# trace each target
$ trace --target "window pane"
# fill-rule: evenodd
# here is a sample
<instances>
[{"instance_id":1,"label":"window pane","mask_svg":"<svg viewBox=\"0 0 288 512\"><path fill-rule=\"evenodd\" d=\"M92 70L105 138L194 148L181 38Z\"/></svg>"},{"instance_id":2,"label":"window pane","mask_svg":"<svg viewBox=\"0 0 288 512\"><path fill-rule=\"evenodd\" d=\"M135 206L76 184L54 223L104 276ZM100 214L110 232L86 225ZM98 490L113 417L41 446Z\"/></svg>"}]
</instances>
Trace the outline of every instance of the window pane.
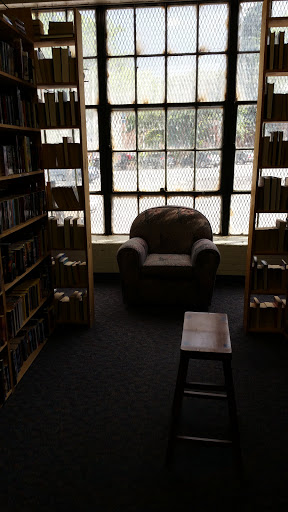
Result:
<instances>
[{"instance_id":1,"label":"window pane","mask_svg":"<svg viewBox=\"0 0 288 512\"><path fill-rule=\"evenodd\" d=\"M287 17L288 8L288 4L287 0L280 0L282 1L273 0L272 3L272 16L275 17Z\"/></svg>"},{"instance_id":2,"label":"window pane","mask_svg":"<svg viewBox=\"0 0 288 512\"><path fill-rule=\"evenodd\" d=\"M231 196L230 221L229 234L234 235L248 234L249 224L250 208L250 204L251 194L245 194L237 195L235 194Z\"/></svg>"},{"instance_id":3,"label":"window pane","mask_svg":"<svg viewBox=\"0 0 288 512\"><path fill-rule=\"evenodd\" d=\"M235 191L247 191L251 190L254 152L251 150L236 150L235 156L234 177L234 183L233 187Z\"/></svg>"},{"instance_id":4,"label":"window pane","mask_svg":"<svg viewBox=\"0 0 288 512\"><path fill-rule=\"evenodd\" d=\"M165 79L164 75L165 63L164 58L160 57L150 57L145 58L137 58L137 93L138 103L146 104L149 103L164 103L164 93L165 89L164 84Z\"/></svg>"},{"instance_id":5,"label":"window pane","mask_svg":"<svg viewBox=\"0 0 288 512\"><path fill-rule=\"evenodd\" d=\"M112 197L112 232L115 234L128 234L130 231L131 224L138 214L138 210L137 197Z\"/></svg>"},{"instance_id":6,"label":"window pane","mask_svg":"<svg viewBox=\"0 0 288 512\"><path fill-rule=\"evenodd\" d=\"M138 113L138 145L139 149L164 149L164 141L165 119L165 115L164 110L140 110Z\"/></svg>"},{"instance_id":7,"label":"window pane","mask_svg":"<svg viewBox=\"0 0 288 512\"><path fill-rule=\"evenodd\" d=\"M219 234L221 230L221 226L220 219L221 221L222 201L219 196L212 196L210 197L195 197L195 209L196 209L206 216L211 225L212 231L215 234Z\"/></svg>"},{"instance_id":8,"label":"window pane","mask_svg":"<svg viewBox=\"0 0 288 512\"><path fill-rule=\"evenodd\" d=\"M81 10L80 12L81 16L82 28L83 57L97 56L97 50L96 27L96 15L95 10L90 10Z\"/></svg>"},{"instance_id":9,"label":"window pane","mask_svg":"<svg viewBox=\"0 0 288 512\"><path fill-rule=\"evenodd\" d=\"M254 146L255 131L256 123L256 105L241 105L243 106L238 106L237 113L236 143L236 148L253 148Z\"/></svg>"},{"instance_id":10,"label":"window pane","mask_svg":"<svg viewBox=\"0 0 288 512\"><path fill-rule=\"evenodd\" d=\"M228 32L228 4L218 5L199 5L199 52L218 52L227 50Z\"/></svg>"},{"instance_id":11,"label":"window pane","mask_svg":"<svg viewBox=\"0 0 288 512\"><path fill-rule=\"evenodd\" d=\"M196 152L196 182L195 187L197 191L214 191L219 190L220 186L220 171L221 155L220 151L205 151L201 152Z\"/></svg>"},{"instance_id":12,"label":"window pane","mask_svg":"<svg viewBox=\"0 0 288 512\"><path fill-rule=\"evenodd\" d=\"M96 105L99 103L98 80L98 66L97 59L83 59L84 75L84 81L85 105Z\"/></svg>"},{"instance_id":13,"label":"window pane","mask_svg":"<svg viewBox=\"0 0 288 512\"><path fill-rule=\"evenodd\" d=\"M115 150L131 150L136 149L136 142L135 119L135 111L113 111L111 114L111 126L112 148Z\"/></svg>"},{"instance_id":14,"label":"window pane","mask_svg":"<svg viewBox=\"0 0 288 512\"><path fill-rule=\"evenodd\" d=\"M174 206L194 208L194 198L192 197L186 196L182 196L178 195L180 196L173 196L167 197L167 204L171 206Z\"/></svg>"},{"instance_id":15,"label":"window pane","mask_svg":"<svg viewBox=\"0 0 288 512\"><path fill-rule=\"evenodd\" d=\"M206 149L219 148L222 146L223 124L223 110L218 108L201 108L197 110L197 136L196 142L197 148Z\"/></svg>"},{"instance_id":16,"label":"window pane","mask_svg":"<svg viewBox=\"0 0 288 512\"><path fill-rule=\"evenodd\" d=\"M136 157L136 153L114 152L112 157L113 169L113 191L137 191L137 172Z\"/></svg>"},{"instance_id":17,"label":"window pane","mask_svg":"<svg viewBox=\"0 0 288 512\"><path fill-rule=\"evenodd\" d=\"M126 104L135 102L135 89L134 66L134 58L118 58L116 59L109 59L107 65L107 69L108 81L107 85L108 91L108 101L113 104Z\"/></svg>"},{"instance_id":18,"label":"window pane","mask_svg":"<svg viewBox=\"0 0 288 512\"><path fill-rule=\"evenodd\" d=\"M87 147L88 151L94 151L99 149L99 144L98 123L98 113L96 109L86 109L86 116L87 138Z\"/></svg>"},{"instance_id":19,"label":"window pane","mask_svg":"<svg viewBox=\"0 0 288 512\"><path fill-rule=\"evenodd\" d=\"M269 77L268 80L269 83L274 83L274 94L287 94L288 92L288 80L287 76L283 76L279 77Z\"/></svg>"},{"instance_id":20,"label":"window pane","mask_svg":"<svg viewBox=\"0 0 288 512\"><path fill-rule=\"evenodd\" d=\"M90 192L94 192L101 191L101 185L100 164L100 157L99 152L88 152L88 163L89 185L89 190Z\"/></svg>"},{"instance_id":21,"label":"window pane","mask_svg":"<svg viewBox=\"0 0 288 512\"><path fill-rule=\"evenodd\" d=\"M139 213L143 212L149 208L163 206L165 206L165 197L161 196L147 196L143 197L140 197L139 202Z\"/></svg>"},{"instance_id":22,"label":"window pane","mask_svg":"<svg viewBox=\"0 0 288 512\"><path fill-rule=\"evenodd\" d=\"M191 149L195 147L195 109L168 109L167 114L167 147L171 149Z\"/></svg>"},{"instance_id":23,"label":"window pane","mask_svg":"<svg viewBox=\"0 0 288 512\"><path fill-rule=\"evenodd\" d=\"M91 224L91 233L94 234L104 234L104 205L103 196L99 195L90 195L90 202Z\"/></svg>"},{"instance_id":24,"label":"window pane","mask_svg":"<svg viewBox=\"0 0 288 512\"><path fill-rule=\"evenodd\" d=\"M257 101L258 89L259 60L259 54L239 54L237 61L236 91L237 101Z\"/></svg>"},{"instance_id":25,"label":"window pane","mask_svg":"<svg viewBox=\"0 0 288 512\"><path fill-rule=\"evenodd\" d=\"M139 181L139 191L160 191L160 189L165 187L165 152L141 152L138 157Z\"/></svg>"},{"instance_id":26,"label":"window pane","mask_svg":"<svg viewBox=\"0 0 288 512\"><path fill-rule=\"evenodd\" d=\"M133 9L112 9L106 11L107 44L107 51L108 55L129 55L134 54L134 20Z\"/></svg>"},{"instance_id":27,"label":"window pane","mask_svg":"<svg viewBox=\"0 0 288 512\"><path fill-rule=\"evenodd\" d=\"M168 6L167 11L168 15L167 18L168 47L168 53L196 53L196 20L197 12L195 6Z\"/></svg>"},{"instance_id":28,"label":"window pane","mask_svg":"<svg viewBox=\"0 0 288 512\"><path fill-rule=\"evenodd\" d=\"M225 99L226 91L226 87L227 59L225 55L203 55L198 58L199 67L198 84L198 101L208 102L211 101L222 101Z\"/></svg>"},{"instance_id":29,"label":"window pane","mask_svg":"<svg viewBox=\"0 0 288 512\"><path fill-rule=\"evenodd\" d=\"M184 103L185 102L195 102L196 68L196 56L176 56L174 57L168 57L167 62L167 101L175 103L178 102Z\"/></svg>"},{"instance_id":30,"label":"window pane","mask_svg":"<svg viewBox=\"0 0 288 512\"><path fill-rule=\"evenodd\" d=\"M42 143L48 142L47 143L55 144L62 143L63 141L63 137L67 137L73 139L73 133L72 129L55 129L51 130L47 130L45 131L46 137L46 141L42 139ZM79 140L79 132L78 130L74 130L74 134L78 132L78 138ZM44 135L44 131L42 131L41 133L42 137Z\"/></svg>"},{"instance_id":31,"label":"window pane","mask_svg":"<svg viewBox=\"0 0 288 512\"><path fill-rule=\"evenodd\" d=\"M261 22L262 16L262 2L243 2L240 4L239 15L238 44L239 51L260 51Z\"/></svg>"},{"instance_id":32,"label":"window pane","mask_svg":"<svg viewBox=\"0 0 288 512\"><path fill-rule=\"evenodd\" d=\"M286 214L278 213L262 213L264 214L259 214L258 225L258 227L272 227L276 225L276 219L285 220L286 222Z\"/></svg>"},{"instance_id":33,"label":"window pane","mask_svg":"<svg viewBox=\"0 0 288 512\"><path fill-rule=\"evenodd\" d=\"M172 152L167 152L167 190L176 192L177 191L194 191L194 152L186 151L174 151Z\"/></svg>"},{"instance_id":34,"label":"window pane","mask_svg":"<svg viewBox=\"0 0 288 512\"><path fill-rule=\"evenodd\" d=\"M143 55L150 54L163 54L165 49L165 12L163 8L148 7L146 8L136 8L136 52Z\"/></svg>"}]
</instances>

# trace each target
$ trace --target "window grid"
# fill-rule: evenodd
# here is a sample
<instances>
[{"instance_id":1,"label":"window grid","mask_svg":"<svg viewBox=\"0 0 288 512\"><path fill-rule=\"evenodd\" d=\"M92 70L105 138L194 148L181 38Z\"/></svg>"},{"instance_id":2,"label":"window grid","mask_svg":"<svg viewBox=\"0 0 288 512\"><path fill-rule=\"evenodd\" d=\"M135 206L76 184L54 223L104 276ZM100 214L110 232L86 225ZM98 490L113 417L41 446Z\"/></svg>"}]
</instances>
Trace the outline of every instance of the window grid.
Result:
<instances>
[{"instance_id":1,"label":"window grid","mask_svg":"<svg viewBox=\"0 0 288 512\"><path fill-rule=\"evenodd\" d=\"M169 9L176 7L181 7L181 5L169 6L165 5L164 10L165 16L165 49L164 54L149 53L137 54L136 49L137 40L136 27L136 11L140 6L133 7L133 19L134 23L133 28L134 52L124 56L133 56L135 79L134 89L135 99L135 104L112 104L101 105L98 118L99 126L103 126L100 111L106 111L104 118L106 120L110 118L112 113L118 109L124 110L128 109L132 106L136 113L135 118L135 129L136 145L135 152L137 156L136 160L138 165L140 150L139 146L138 125L138 114L141 109L147 110L152 107L156 109L163 108L165 117L164 143L165 161L165 167L164 196L163 191L159 192L153 191L143 191L139 190L139 174L137 171L137 189L136 193L133 191L113 192L112 179L112 169L111 165L112 159L112 154L118 150L112 151L108 137L106 147L100 140L100 151L96 148L91 148L88 156L93 163L94 167L99 166L99 154L101 161L101 168L105 170L106 176L101 176L96 185L94 184L90 189L91 201L94 197L104 198L104 207L105 215L108 219L105 230L106 234L111 234L111 227L108 210L113 213L113 197L120 199L120 198L136 196L138 212L140 211L141 205L149 203L149 197L155 198L159 197L160 202L164 199L166 204L171 204L171 198L175 197L175 201L182 197L184 202L190 198L195 207L202 197L219 199L221 218L225 211L227 216L227 206L231 200L235 205L237 202L237 197L242 195L249 194L251 190L239 190L239 186L235 186L236 178L235 167L234 170L234 182L231 183L231 191L227 186L223 187L224 173L222 178L220 187L218 191L204 190L199 196L199 191L195 190L196 186L197 176L196 172L192 172L193 190L185 190L185 186L182 190L169 190L168 169L167 161L168 157L172 159L175 153L182 151L178 147L176 150L169 148L168 139L168 121L169 109L174 107L183 108L195 108L194 138L195 142L194 148L190 150L193 157L193 168L196 168L197 156L200 150L196 145L198 119L200 111L199 108L210 107L215 106L223 108L224 118L228 118L225 113L226 103L226 98L218 102L199 102L199 93L198 89L199 77L199 57L207 55L223 55L229 57L230 48L220 51L200 51L198 47L199 37L199 11L204 4L199 2L189 5L195 7L196 13L196 38L197 44L196 51L183 52L176 49L173 53L168 50L168 33L167 28ZM180 57L190 56L194 56L196 60L195 73L195 101L182 103L174 102L167 103L168 87L168 79L167 81L169 57ZM165 66L164 77L164 101L161 103L155 103L143 104L137 103L138 98L137 81L137 59L140 57L164 57ZM98 47L95 51L95 56L91 50L88 56L84 56L84 68L86 62L89 63L94 59L98 60L99 53L105 55L106 51L103 44L99 46L99 40L97 37L97 43ZM255 49L251 50L238 48L236 53L241 56L257 55L259 52ZM237 98L237 109L242 106L256 105L256 101ZM88 101L86 105L86 109L95 109L98 113L99 107L98 95L96 102ZM99 16L97 19L97 11L103 12L105 17L105 13L114 8L98 7L89 11L95 11L95 20L99 20ZM92 232L99 233L104 233L104 229L99 227L99 221L97 228L92 218L92 228ZM253 144L252 147L245 146L245 148L236 147L235 161L237 155L237 151L253 151ZM222 226L219 221L218 233L228 234L223 227L225 224L222 219ZM229 5L230 9L229 16L232 9L232 1L227 0L223 5ZM248 4L262 4L262 2L249 2L243 1L240 5ZM234 217L233 222L233 231L236 232L237 223ZM113 55L113 59L123 58L123 55ZM69 19L69 10L62 9L61 13L65 12ZM153 149L152 153L160 153L162 149ZM221 154L226 143L225 140L220 148ZM183 152L189 153L189 148L184 148ZM203 152L208 152L212 150L202 148ZM109 165L111 170L111 180L109 177ZM148 203L142 201L147 196ZM80 11L82 13L89 10L88 8ZM107 54L107 60L111 57ZM225 171L225 165L221 172ZM188 5L183 3L183 7ZM101 79L105 79L102 74ZM214 227L218 222L214 222ZM248 233L248 223L246 227ZM93 231L93 226L97 230ZM222 205L222 196L224 200ZM219 5L224 3L219 2ZM126 8L121 8L122 11ZM102 223L104 227L104 220Z\"/></svg>"}]
</instances>

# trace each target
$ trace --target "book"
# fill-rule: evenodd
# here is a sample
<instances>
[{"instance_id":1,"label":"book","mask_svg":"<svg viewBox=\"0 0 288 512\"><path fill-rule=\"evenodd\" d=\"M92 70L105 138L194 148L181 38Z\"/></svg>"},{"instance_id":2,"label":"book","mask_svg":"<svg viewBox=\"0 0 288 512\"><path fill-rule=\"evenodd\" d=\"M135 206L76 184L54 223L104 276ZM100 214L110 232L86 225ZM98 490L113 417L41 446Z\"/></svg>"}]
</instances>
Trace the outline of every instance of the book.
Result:
<instances>
[{"instance_id":1,"label":"book","mask_svg":"<svg viewBox=\"0 0 288 512\"><path fill-rule=\"evenodd\" d=\"M71 53L69 49L70 48L61 48L61 77L62 81L68 83L69 81L69 61Z\"/></svg>"},{"instance_id":2,"label":"book","mask_svg":"<svg viewBox=\"0 0 288 512\"><path fill-rule=\"evenodd\" d=\"M277 227L279 232L278 235L278 251L280 252L285 250L284 246L285 238L286 222L285 220L277 219L276 220L276 227Z\"/></svg>"},{"instance_id":3,"label":"book","mask_svg":"<svg viewBox=\"0 0 288 512\"><path fill-rule=\"evenodd\" d=\"M284 49L284 39L285 33L284 31L280 31L279 36L279 54L278 65L278 69L281 70L283 69L283 65Z\"/></svg>"},{"instance_id":4,"label":"book","mask_svg":"<svg viewBox=\"0 0 288 512\"><path fill-rule=\"evenodd\" d=\"M271 119L272 117L273 102L274 92L274 83L268 83L266 84L267 88L267 100L266 111L267 119Z\"/></svg>"},{"instance_id":5,"label":"book","mask_svg":"<svg viewBox=\"0 0 288 512\"><path fill-rule=\"evenodd\" d=\"M62 80L61 60L61 48L59 47L53 47L52 50L53 68L54 80L56 83L60 83Z\"/></svg>"},{"instance_id":6,"label":"book","mask_svg":"<svg viewBox=\"0 0 288 512\"><path fill-rule=\"evenodd\" d=\"M274 68L274 56L275 38L275 32L272 32L270 29L269 52L269 70L273 70Z\"/></svg>"},{"instance_id":7,"label":"book","mask_svg":"<svg viewBox=\"0 0 288 512\"><path fill-rule=\"evenodd\" d=\"M59 22L49 21L49 25L48 32L49 35L67 35L74 34L74 27L73 22L67 21L63 22Z\"/></svg>"}]
</instances>

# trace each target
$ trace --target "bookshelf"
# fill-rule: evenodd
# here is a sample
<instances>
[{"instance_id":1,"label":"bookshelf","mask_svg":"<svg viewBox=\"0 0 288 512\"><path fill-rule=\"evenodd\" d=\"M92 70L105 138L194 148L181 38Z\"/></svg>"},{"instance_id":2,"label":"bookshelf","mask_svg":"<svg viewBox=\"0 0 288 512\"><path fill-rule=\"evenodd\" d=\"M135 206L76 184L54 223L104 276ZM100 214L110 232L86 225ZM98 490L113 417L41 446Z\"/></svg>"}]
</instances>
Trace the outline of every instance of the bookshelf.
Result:
<instances>
[{"instance_id":1,"label":"bookshelf","mask_svg":"<svg viewBox=\"0 0 288 512\"><path fill-rule=\"evenodd\" d=\"M35 65L39 101L38 108L39 124L46 136L42 139L42 162L46 175L47 206L49 211L48 221L50 246L52 253L52 271L55 293L56 316L59 323L92 325L94 316L94 296L89 191L84 84L81 15L76 7L73 11L73 22L56 22L49 25L49 34L43 35L40 31L34 45L36 54Z\"/></svg>"},{"instance_id":2,"label":"bookshelf","mask_svg":"<svg viewBox=\"0 0 288 512\"><path fill-rule=\"evenodd\" d=\"M0 407L4 404L45 344L54 327L54 316L52 278L52 272L48 247L48 219L47 215L44 172L40 164L41 133L38 122L37 109L37 92L34 67L34 44L25 22L24 29L20 21L17 26L16 11L8 10L0 13L0 133L1 137L0 150Z\"/></svg>"},{"instance_id":3,"label":"bookshelf","mask_svg":"<svg viewBox=\"0 0 288 512\"><path fill-rule=\"evenodd\" d=\"M263 0L259 72L258 94L251 201L246 273L244 304L244 328L246 332L266 332L287 334L287 315L288 237L287 223L288 209L288 90L287 86L288 68L288 18L273 17L272 0Z\"/></svg>"}]
</instances>

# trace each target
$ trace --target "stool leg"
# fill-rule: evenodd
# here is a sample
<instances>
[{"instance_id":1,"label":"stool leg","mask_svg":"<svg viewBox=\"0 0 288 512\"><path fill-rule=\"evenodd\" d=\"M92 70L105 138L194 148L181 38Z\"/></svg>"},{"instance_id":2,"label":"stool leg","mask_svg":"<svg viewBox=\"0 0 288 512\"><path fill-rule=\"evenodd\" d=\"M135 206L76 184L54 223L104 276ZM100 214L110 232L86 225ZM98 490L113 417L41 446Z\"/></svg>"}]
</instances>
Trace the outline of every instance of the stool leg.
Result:
<instances>
[{"instance_id":1,"label":"stool leg","mask_svg":"<svg viewBox=\"0 0 288 512\"><path fill-rule=\"evenodd\" d=\"M232 433L232 443L234 456L237 467L240 472L242 472L242 460L240 440L238 425L237 413L232 373L231 364L231 360L223 360L223 366L225 381L226 388L227 392L228 406L231 427Z\"/></svg>"},{"instance_id":2,"label":"stool leg","mask_svg":"<svg viewBox=\"0 0 288 512\"><path fill-rule=\"evenodd\" d=\"M166 464L169 464L172 460L174 453L174 446L177 429L180 417L183 396L187 373L189 361L187 354L180 350L180 360L179 364L176 384L174 396L172 407L170 428L169 432L168 443L166 458Z\"/></svg>"}]
</instances>

